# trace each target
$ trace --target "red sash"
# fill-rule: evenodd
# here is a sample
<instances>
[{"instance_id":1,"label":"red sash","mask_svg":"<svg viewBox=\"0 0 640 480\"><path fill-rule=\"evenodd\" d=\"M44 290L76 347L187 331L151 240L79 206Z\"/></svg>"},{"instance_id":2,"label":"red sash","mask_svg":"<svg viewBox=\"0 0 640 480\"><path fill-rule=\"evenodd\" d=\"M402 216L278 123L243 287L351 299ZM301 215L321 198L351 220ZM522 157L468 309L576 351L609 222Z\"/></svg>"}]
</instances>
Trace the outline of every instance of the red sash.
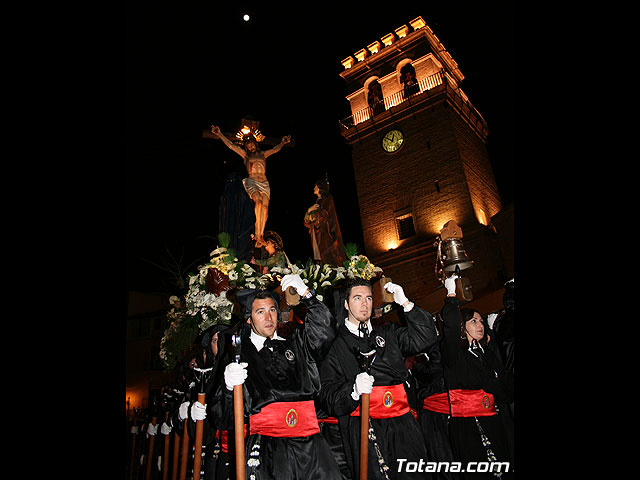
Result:
<instances>
[{"instance_id":1,"label":"red sash","mask_svg":"<svg viewBox=\"0 0 640 480\"><path fill-rule=\"evenodd\" d=\"M228 431L226 430L218 430L217 435L219 436L220 440L221 451L227 453L228 451ZM244 434L246 437L246 423L244 426Z\"/></svg>"},{"instance_id":2,"label":"red sash","mask_svg":"<svg viewBox=\"0 0 640 480\"><path fill-rule=\"evenodd\" d=\"M434 412L446 414L450 414L449 404L449 400L447 392L443 392L441 393L437 393L425 398L423 404L424 408Z\"/></svg>"},{"instance_id":3,"label":"red sash","mask_svg":"<svg viewBox=\"0 0 640 480\"><path fill-rule=\"evenodd\" d=\"M456 417L491 416L497 414L495 407L495 401L493 395L482 390L472 390L456 389L449 392L451 407L451 416Z\"/></svg>"},{"instance_id":4,"label":"red sash","mask_svg":"<svg viewBox=\"0 0 640 480\"><path fill-rule=\"evenodd\" d=\"M400 416L409 412L410 408L403 384L399 384L388 386L374 386L370 395L369 417L377 419L390 418ZM360 405L351 413L351 416L360 416Z\"/></svg>"},{"instance_id":5,"label":"red sash","mask_svg":"<svg viewBox=\"0 0 640 480\"><path fill-rule=\"evenodd\" d=\"M250 434L259 434L276 437L304 437L319 433L319 428L313 399L308 401L292 402L275 402L265 406L259 413L250 416Z\"/></svg>"},{"instance_id":6,"label":"red sash","mask_svg":"<svg viewBox=\"0 0 640 480\"><path fill-rule=\"evenodd\" d=\"M227 431L225 430L223 431L219 431L220 438L221 450L223 452L228 452L228 438Z\"/></svg>"}]
</instances>

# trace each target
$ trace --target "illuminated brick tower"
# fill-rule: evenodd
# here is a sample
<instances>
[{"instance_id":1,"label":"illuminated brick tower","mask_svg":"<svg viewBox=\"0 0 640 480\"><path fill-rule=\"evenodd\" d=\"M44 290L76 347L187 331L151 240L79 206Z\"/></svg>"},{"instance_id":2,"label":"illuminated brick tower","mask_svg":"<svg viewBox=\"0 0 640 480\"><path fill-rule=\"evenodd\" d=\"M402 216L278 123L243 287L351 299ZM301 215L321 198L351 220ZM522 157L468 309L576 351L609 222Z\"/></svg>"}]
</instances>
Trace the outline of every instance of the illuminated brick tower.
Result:
<instances>
[{"instance_id":1,"label":"illuminated brick tower","mask_svg":"<svg viewBox=\"0 0 640 480\"><path fill-rule=\"evenodd\" d=\"M472 281L474 300L500 288L511 271L505 268L496 229L491 219L503 209L485 145L488 129L481 114L476 110L460 87L464 78L457 64L422 18L418 17L343 60L344 70L340 74L346 83L352 115L340 122L343 136L351 147L365 246L365 254L391 278L404 286L406 292L428 310L439 311L444 297L441 283L435 275L436 253L435 242L444 224L453 219L462 227L466 252L476 265L463 273Z\"/></svg>"}]
</instances>

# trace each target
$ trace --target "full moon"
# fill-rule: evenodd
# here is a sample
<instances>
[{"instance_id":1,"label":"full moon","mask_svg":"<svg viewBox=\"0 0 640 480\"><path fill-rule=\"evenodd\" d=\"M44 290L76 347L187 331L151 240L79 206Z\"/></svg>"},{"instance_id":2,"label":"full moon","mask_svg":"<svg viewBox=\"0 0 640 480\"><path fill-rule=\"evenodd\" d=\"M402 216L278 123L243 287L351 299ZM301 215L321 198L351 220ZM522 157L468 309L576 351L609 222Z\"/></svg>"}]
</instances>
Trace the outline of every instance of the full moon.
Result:
<instances>
[{"instance_id":1,"label":"full moon","mask_svg":"<svg viewBox=\"0 0 640 480\"><path fill-rule=\"evenodd\" d=\"M243 20L245 21L249 21L250 17L248 14L246 14L243 16Z\"/></svg>"}]
</instances>

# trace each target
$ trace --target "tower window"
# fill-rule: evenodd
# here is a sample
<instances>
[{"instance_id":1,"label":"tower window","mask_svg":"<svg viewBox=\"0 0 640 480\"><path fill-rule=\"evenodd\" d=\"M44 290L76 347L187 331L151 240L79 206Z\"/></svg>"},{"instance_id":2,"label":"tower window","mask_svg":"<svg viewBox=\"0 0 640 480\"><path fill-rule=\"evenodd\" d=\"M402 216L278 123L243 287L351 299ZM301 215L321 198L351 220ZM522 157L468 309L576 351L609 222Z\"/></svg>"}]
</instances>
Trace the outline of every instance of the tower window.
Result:
<instances>
[{"instance_id":1,"label":"tower window","mask_svg":"<svg viewBox=\"0 0 640 480\"><path fill-rule=\"evenodd\" d=\"M411 213L407 213L402 215L396 216L396 227L398 235L399 241L416 235L415 227L413 219L413 215Z\"/></svg>"}]
</instances>

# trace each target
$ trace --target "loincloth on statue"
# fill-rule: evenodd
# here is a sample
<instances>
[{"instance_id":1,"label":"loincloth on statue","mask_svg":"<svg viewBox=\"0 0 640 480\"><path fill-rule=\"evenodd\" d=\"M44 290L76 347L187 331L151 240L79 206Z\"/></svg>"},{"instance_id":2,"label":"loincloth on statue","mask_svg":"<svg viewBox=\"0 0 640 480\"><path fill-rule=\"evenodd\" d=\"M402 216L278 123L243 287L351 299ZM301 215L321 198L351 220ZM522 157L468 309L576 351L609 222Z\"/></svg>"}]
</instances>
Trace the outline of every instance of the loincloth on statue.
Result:
<instances>
[{"instance_id":1,"label":"loincloth on statue","mask_svg":"<svg viewBox=\"0 0 640 480\"><path fill-rule=\"evenodd\" d=\"M261 182L249 177L243 178L243 184L245 189L251 198L255 192L259 192L265 194L270 199L270 186L268 181Z\"/></svg>"}]
</instances>

